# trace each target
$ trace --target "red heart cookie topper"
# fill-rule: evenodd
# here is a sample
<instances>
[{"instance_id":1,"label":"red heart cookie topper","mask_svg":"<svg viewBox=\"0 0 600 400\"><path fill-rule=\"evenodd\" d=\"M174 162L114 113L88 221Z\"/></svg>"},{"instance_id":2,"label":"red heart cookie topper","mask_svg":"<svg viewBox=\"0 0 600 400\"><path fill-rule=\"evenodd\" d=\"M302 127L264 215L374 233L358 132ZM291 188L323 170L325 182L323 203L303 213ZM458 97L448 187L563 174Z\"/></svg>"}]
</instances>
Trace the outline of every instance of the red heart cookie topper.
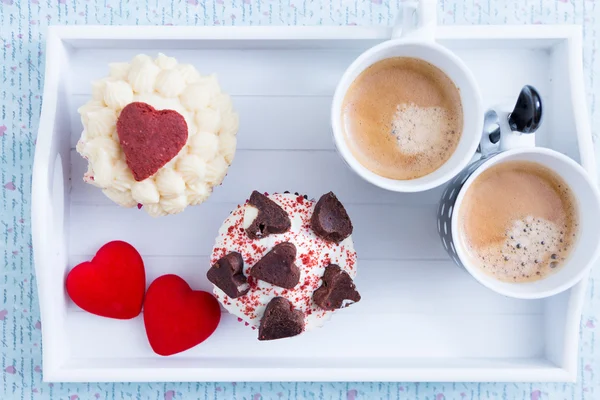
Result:
<instances>
[{"instance_id":1,"label":"red heart cookie topper","mask_svg":"<svg viewBox=\"0 0 600 400\"><path fill-rule=\"evenodd\" d=\"M119 319L130 319L136 317L141 312L145 289L145 271L143 261L140 255L134 247L124 241L112 241L101 247L91 261L83 262L72 269L69 273L66 280L66 290L75 304L86 311L100 316Z\"/></svg>"},{"instance_id":2,"label":"red heart cookie topper","mask_svg":"<svg viewBox=\"0 0 600 400\"><path fill-rule=\"evenodd\" d=\"M211 293L192 290L185 280L176 275L169 274L160 277L153 281L147 291L144 306L144 322L149 343L155 353L166 356L178 353L194 347L208 338L215 330L219 323L221 313L219 303Z\"/></svg>"},{"instance_id":3,"label":"red heart cookie topper","mask_svg":"<svg viewBox=\"0 0 600 400\"><path fill-rule=\"evenodd\" d=\"M186 143L188 136L188 126L183 116L174 110L157 110L148 104L140 102L133 102L124 107L117 121L117 128L120 144L125 154L127 164L132 172L136 181L142 181L153 175L168 162L176 156Z\"/></svg>"}]
</instances>

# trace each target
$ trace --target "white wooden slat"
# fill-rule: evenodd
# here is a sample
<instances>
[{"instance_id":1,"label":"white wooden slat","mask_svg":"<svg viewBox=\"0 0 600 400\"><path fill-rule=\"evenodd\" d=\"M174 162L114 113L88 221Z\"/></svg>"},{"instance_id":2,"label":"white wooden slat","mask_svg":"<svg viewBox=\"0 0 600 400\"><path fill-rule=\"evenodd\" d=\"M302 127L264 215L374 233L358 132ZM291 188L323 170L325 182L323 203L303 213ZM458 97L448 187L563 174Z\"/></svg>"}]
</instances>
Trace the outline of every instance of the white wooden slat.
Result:
<instances>
[{"instance_id":1,"label":"white wooden slat","mask_svg":"<svg viewBox=\"0 0 600 400\"><path fill-rule=\"evenodd\" d=\"M295 359L313 359L317 367L319 359L328 358L345 359L356 362L362 358L367 360L416 357L465 358L528 358L539 357L543 351L543 343L540 339L542 322L542 315L471 315L467 318L458 318L454 315L422 315L375 311L370 314L363 314L358 321L357 316L349 313L338 313L322 328L316 329L289 340L261 342L256 339L257 331L246 327L231 315L224 315L219 326L213 335L202 344L173 358L181 358L229 360L233 366L237 362L245 363L252 359L267 357L271 359L271 366L293 366ZM82 312L70 311L67 317L66 333L69 337L71 358L117 358L128 359L140 357L161 358L153 353L147 341L141 316L128 321L107 319Z\"/></svg>"},{"instance_id":2,"label":"white wooden slat","mask_svg":"<svg viewBox=\"0 0 600 400\"><path fill-rule=\"evenodd\" d=\"M272 95L259 91L252 95L234 96L234 105L240 116L241 124L238 147L242 149L314 149L333 148L330 127L330 108L333 89L330 93L315 95L307 98L289 94ZM549 72L541 66L549 56L548 52L541 50L519 50L519 61L506 66L506 75L494 76L490 68L474 68L473 72L482 84L481 89L483 97L488 106L492 107L505 102L509 105L514 101L519 90L524 84L533 84L545 98L549 90ZM80 135L82 127L76 110L89 99L89 88L81 94L71 95L71 139L73 148ZM458 53L466 61L476 65L497 64L507 55L502 51L475 52L462 50ZM82 75L90 74L87 70L77 75L76 80ZM543 131L551 127L543 126ZM97 76L104 76L105 72Z\"/></svg>"},{"instance_id":3,"label":"white wooden slat","mask_svg":"<svg viewBox=\"0 0 600 400\"><path fill-rule=\"evenodd\" d=\"M193 50L145 49L144 53L155 57L160 52L176 58L182 63L191 63L204 75L216 73L223 90L232 95L295 95L300 96L331 95L343 71L361 53L355 49L343 50L330 49L264 50L242 49L216 50L197 49ZM78 49L73 52L70 62L70 67L73 72L71 79L71 94L91 94L91 81L104 77L108 74L108 63L128 61L141 52L133 49Z\"/></svg>"},{"instance_id":4,"label":"white wooden slat","mask_svg":"<svg viewBox=\"0 0 600 400\"><path fill-rule=\"evenodd\" d=\"M334 149L333 137L330 125L330 111L332 96L297 97L293 96L236 96L232 99L241 121L238 136L237 149L312 149L316 150L325 149ZM74 149L83 129L77 109L89 100L90 95L72 95L71 100L71 145Z\"/></svg>"},{"instance_id":5,"label":"white wooden slat","mask_svg":"<svg viewBox=\"0 0 600 400\"><path fill-rule=\"evenodd\" d=\"M465 272L449 261L405 261L360 259L358 273L355 282L362 296L362 301L342 311L345 314L366 314L386 312L391 308L398 314L454 315L458 318L482 314L507 315L541 314L543 310L543 301L529 301L505 298L490 291L479 284ZM209 257L183 257L173 256L155 257L142 254L145 264L147 285L160 276L166 274L177 274L187 281L194 290L212 291L212 285L206 278L206 272L209 267ZM81 262L91 259L92 255L70 256L69 269ZM69 302L70 308L78 309L73 303ZM428 276L425 281L422 276Z\"/></svg>"},{"instance_id":6,"label":"white wooden slat","mask_svg":"<svg viewBox=\"0 0 600 400\"><path fill-rule=\"evenodd\" d=\"M188 49L144 49L145 54L155 55L162 51L168 55L175 57L181 62L192 63L203 74L217 73L223 89L232 95L296 95L301 96L332 95L339 78L346 68L360 53L361 49L309 49L289 50L279 49L249 50L241 48L224 50ZM522 84L533 84L537 87L549 87L549 73L548 66L550 53L547 49L490 49L457 49L456 54L468 63L477 79L486 98L490 95L513 95L515 89L519 90ZM73 70L71 94L91 94L90 82L108 75L108 63L129 60L140 52L132 49L78 49L73 52L69 67ZM503 74L498 74L495 66L503 64ZM506 63L507 56L511 59L512 63ZM242 74L239 65L245 66ZM95 63L89 63L88 59L93 59Z\"/></svg>"},{"instance_id":7,"label":"white wooden slat","mask_svg":"<svg viewBox=\"0 0 600 400\"><path fill-rule=\"evenodd\" d=\"M197 207L193 207L180 214L163 218L152 218L141 210L123 208L115 206L91 206L72 204L70 211L70 232L80 232L69 236L69 254L92 254L98 246L108 241L120 239L130 242L144 255L171 255L186 256L209 255L212 250L216 233L225 218L229 215L232 205L223 203L212 203ZM366 259L447 259L447 255L438 237L434 206L401 207L392 205L349 204L346 208L353 221L355 246L360 256Z\"/></svg>"},{"instance_id":8,"label":"white wooden slat","mask_svg":"<svg viewBox=\"0 0 600 400\"><path fill-rule=\"evenodd\" d=\"M322 194L332 191L339 197L344 204L393 204L399 206L431 205L434 209L441 197L443 186L426 192L402 194L381 189L365 181L347 167L339 155L333 151L298 151L238 150L236 157L222 185L216 188L206 204L214 202L220 203L224 202L236 204L243 203L253 190L270 193L287 191L298 192L318 199ZM83 182L82 177L87 168L87 163L74 149L71 153L72 175L70 199L72 203L93 205L113 205L114 203L104 196L98 188ZM194 208L205 207L205 204Z\"/></svg>"}]
</instances>

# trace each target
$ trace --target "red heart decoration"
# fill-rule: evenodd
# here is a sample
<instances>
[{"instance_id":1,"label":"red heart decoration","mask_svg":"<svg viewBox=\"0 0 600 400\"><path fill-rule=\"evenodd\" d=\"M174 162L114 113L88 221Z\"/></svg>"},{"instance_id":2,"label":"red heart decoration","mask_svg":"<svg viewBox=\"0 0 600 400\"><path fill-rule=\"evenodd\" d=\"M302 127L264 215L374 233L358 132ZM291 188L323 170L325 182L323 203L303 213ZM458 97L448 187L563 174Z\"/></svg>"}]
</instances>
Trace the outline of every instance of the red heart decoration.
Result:
<instances>
[{"instance_id":1,"label":"red heart decoration","mask_svg":"<svg viewBox=\"0 0 600 400\"><path fill-rule=\"evenodd\" d=\"M188 126L183 116L174 110L157 110L148 104L140 102L133 102L122 109L117 121L117 131L120 143L125 155L127 164L131 170L136 181L142 181L153 175L168 162L176 156L186 143L188 136Z\"/></svg>"},{"instance_id":2,"label":"red heart decoration","mask_svg":"<svg viewBox=\"0 0 600 400\"><path fill-rule=\"evenodd\" d=\"M80 307L86 311L100 316L119 319L130 319L136 317L141 312L145 288L145 272L143 260L135 248L126 242L120 241L112 241L101 247L91 261L81 263L72 269L69 273L66 280L66 289L71 299Z\"/></svg>"},{"instance_id":3,"label":"red heart decoration","mask_svg":"<svg viewBox=\"0 0 600 400\"><path fill-rule=\"evenodd\" d=\"M219 304L212 294L204 291L195 291L179 276L170 274L162 276L153 281L147 291L144 306L144 322L149 343L155 353L165 356L181 352L193 347L207 339L215 330L219 324L221 312Z\"/></svg>"}]
</instances>

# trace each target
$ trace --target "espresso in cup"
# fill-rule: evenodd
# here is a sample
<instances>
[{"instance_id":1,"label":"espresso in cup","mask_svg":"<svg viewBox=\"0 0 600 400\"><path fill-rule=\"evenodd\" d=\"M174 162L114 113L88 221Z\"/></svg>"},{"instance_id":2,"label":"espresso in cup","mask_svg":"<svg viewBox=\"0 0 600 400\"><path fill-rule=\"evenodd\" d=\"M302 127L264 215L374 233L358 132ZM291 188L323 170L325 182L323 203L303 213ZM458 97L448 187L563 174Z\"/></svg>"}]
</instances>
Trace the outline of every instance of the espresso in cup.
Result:
<instances>
[{"instance_id":1,"label":"espresso in cup","mask_svg":"<svg viewBox=\"0 0 600 400\"><path fill-rule=\"evenodd\" d=\"M534 162L526 161L509 161L494 165L479 175L465 193L459 216L459 228L462 241L473 264L489 275L505 282L530 282L542 279L555 272L560 268L569 254L577 238L578 226L578 212L575 199L571 190L561 177L546 167Z\"/></svg>"},{"instance_id":2,"label":"espresso in cup","mask_svg":"<svg viewBox=\"0 0 600 400\"><path fill-rule=\"evenodd\" d=\"M342 123L345 140L355 158L366 168L383 177L398 180L407 180L419 178L429 174L441 167L453 154L460 140L463 129L463 113L460 92L450 78L439 68L421 59L406 57L392 57L377 62L362 71L347 90L342 106Z\"/></svg>"}]
</instances>

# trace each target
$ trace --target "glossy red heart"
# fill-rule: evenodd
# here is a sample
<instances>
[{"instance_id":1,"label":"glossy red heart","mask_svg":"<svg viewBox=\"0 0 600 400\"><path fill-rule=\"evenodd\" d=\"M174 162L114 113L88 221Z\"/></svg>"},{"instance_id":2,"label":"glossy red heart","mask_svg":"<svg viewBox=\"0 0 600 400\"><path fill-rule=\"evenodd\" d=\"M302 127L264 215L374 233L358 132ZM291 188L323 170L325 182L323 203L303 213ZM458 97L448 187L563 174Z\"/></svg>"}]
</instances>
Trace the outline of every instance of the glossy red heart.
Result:
<instances>
[{"instance_id":1,"label":"glossy red heart","mask_svg":"<svg viewBox=\"0 0 600 400\"><path fill-rule=\"evenodd\" d=\"M147 103L135 102L127 105L121 112L117 121L117 131L120 143L126 158L126 162L136 181L141 181L153 175L168 162L176 156L186 143L188 136L188 126L183 116L174 110L157 110Z\"/></svg>"},{"instance_id":2,"label":"glossy red heart","mask_svg":"<svg viewBox=\"0 0 600 400\"><path fill-rule=\"evenodd\" d=\"M215 330L219 323L221 313L219 303L211 293L192 290L185 280L176 275L171 274L162 276L153 281L147 291L144 306L144 322L149 343L155 353L165 356L179 353L195 346L207 339Z\"/></svg>"},{"instance_id":3,"label":"glossy red heart","mask_svg":"<svg viewBox=\"0 0 600 400\"><path fill-rule=\"evenodd\" d=\"M136 317L141 312L145 289L145 271L143 261L140 255L134 247L124 241L112 241L101 247L91 261L81 263L72 269L69 273L66 280L66 289L73 302L86 311L100 316L119 319L130 319Z\"/></svg>"}]
</instances>

